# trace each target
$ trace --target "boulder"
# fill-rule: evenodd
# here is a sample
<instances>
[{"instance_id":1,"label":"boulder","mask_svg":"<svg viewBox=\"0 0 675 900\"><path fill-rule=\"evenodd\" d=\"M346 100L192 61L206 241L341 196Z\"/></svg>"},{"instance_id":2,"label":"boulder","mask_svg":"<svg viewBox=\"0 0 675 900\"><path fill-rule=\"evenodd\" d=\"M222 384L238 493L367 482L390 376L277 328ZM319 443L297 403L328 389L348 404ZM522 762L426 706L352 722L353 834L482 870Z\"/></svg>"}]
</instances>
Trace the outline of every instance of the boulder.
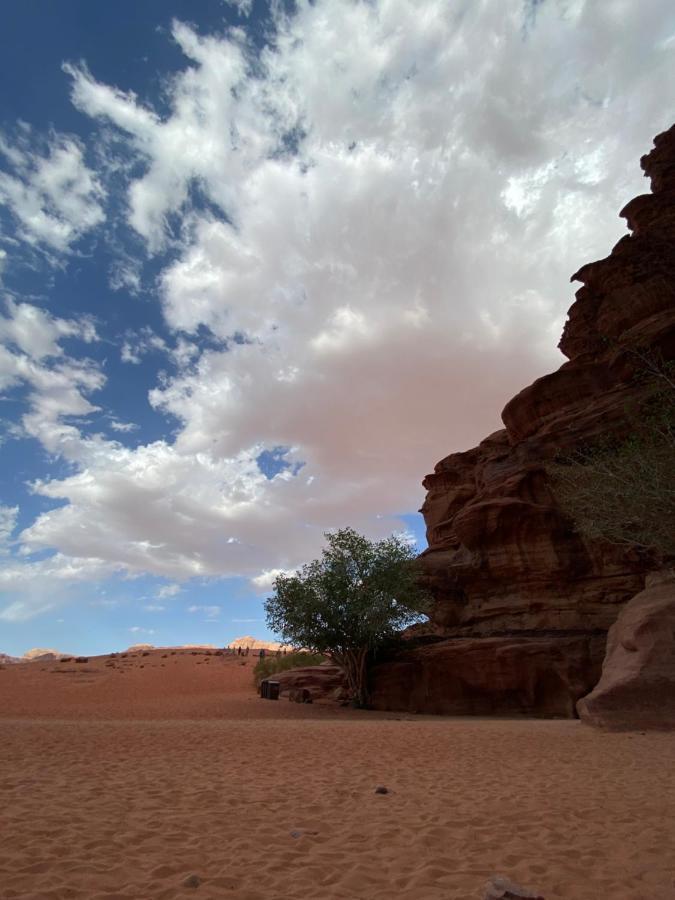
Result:
<instances>
[{"instance_id":1,"label":"boulder","mask_svg":"<svg viewBox=\"0 0 675 900\"><path fill-rule=\"evenodd\" d=\"M604 634L553 635L513 636L447 639L399 653L391 660L375 666L371 671L371 704L375 709L454 715L505 715L570 718L575 716L575 704L597 681L600 675L605 642Z\"/></svg>"},{"instance_id":2,"label":"boulder","mask_svg":"<svg viewBox=\"0 0 675 900\"><path fill-rule=\"evenodd\" d=\"M675 571L667 570L647 577L645 588L628 602L609 632L604 663L600 680L591 693L580 700L577 707L580 718L588 724L614 730L649 729L675 729Z\"/></svg>"},{"instance_id":3,"label":"boulder","mask_svg":"<svg viewBox=\"0 0 675 900\"><path fill-rule=\"evenodd\" d=\"M318 699L330 699L341 701L346 698L346 680L343 672L339 667L329 664L324 664L317 666L309 666L277 673L270 677L279 682L280 686L280 697L285 695L300 702L311 702Z\"/></svg>"}]
</instances>

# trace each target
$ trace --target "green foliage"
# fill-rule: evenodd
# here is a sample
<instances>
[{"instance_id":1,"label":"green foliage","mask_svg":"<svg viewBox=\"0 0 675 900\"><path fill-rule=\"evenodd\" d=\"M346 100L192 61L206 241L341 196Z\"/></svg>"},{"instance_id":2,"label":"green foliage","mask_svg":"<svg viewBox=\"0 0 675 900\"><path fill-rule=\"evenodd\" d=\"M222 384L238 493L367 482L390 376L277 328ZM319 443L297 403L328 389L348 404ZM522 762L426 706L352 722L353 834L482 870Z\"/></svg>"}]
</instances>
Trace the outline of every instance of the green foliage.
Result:
<instances>
[{"instance_id":1,"label":"green foliage","mask_svg":"<svg viewBox=\"0 0 675 900\"><path fill-rule=\"evenodd\" d=\"M675 557L675 383L672 366L653 363L647 356L641 356L646 370L648 392L640 406L626 411L629 430L624 439L602 440L559 459L548 468L557 501L583 534L617 543L636 546L655 551L665 558Z\"/></svg>"},{"instance_id":2,"label":"green foliage","mask_svg":"<svg viewBox=\"0 0 675 900\"><path fill-rule=\"evenodd\" d=\"M258 661L253 672L256 689L260 686L261 681L283 671L308 666L316 666L326 661L324 655L299 651L287 653L278 657L274 655L267 655Z\"/></svg>"},{"instance_id":3,"label":"green foliage","mask_svg":"<svg viewBox=\"0 0 675 900\"><path fill-rule=\"evenodd\" d=\"M308 648L313 652L328 655L345 670L355 702L365 706L367 699L366 658L384 641L425 614L428 606L428 597L418 584L414 550L398 535L373 543L349 527L326 535L327 545L320 558L307 564L293 576L280 575L274 582L275 594L266 601L267 624L286 642Z\"/></svg>"}]
</instances>

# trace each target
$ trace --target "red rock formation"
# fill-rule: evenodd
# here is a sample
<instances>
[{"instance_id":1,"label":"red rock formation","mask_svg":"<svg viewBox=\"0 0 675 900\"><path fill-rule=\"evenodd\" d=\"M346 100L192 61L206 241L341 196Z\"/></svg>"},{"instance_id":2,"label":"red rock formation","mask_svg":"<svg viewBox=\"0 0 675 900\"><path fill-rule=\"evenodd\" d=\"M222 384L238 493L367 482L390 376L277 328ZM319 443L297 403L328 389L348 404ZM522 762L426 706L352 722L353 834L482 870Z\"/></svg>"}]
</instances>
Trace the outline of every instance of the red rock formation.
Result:
<instances>
[{"instance_id":1,"label":"red rock formation","mask_svg":"<svg viewBox=\"0 0 675 900\"><path fill-rule=\"evenodd\" d=\"M312 700L323 699L332 699L341 701L346 698L346 679L343 672L339 667L329 664L324 664L317 666L309 666L277 673L269 678L280 683L280 697L287 696L292 699L295 692L307 690Z\"/></svg>"},{"instance_id":2,"label":"red rock formation","mask_svg":"<svg viewBox=\"0 0 675 900\"><path fill-rule=\"evenodd\" d=\"M675 359L675 126L655 139L655 149L641 160L644 171L651 176L654 194L637 197L622 211L634 233L621 239L606 259L583 267L572 278L583 283L569 312L559 347L569 360L556 372L539 379L507 403L502 415L505 428L486 438L476 449L446 457L424 481L428 493L422 509L426 522L429 548L420 558L436 599L433 621L439 634L486 633L503 630L609 628L622 604L642 587L644 575L656 562L633 549L584 540L557 507L548 484L544 465L558 453L625 427L626 410L642 391L635 377L641 365L633 350L646 347Z\"/></svg>"},{"instance_id":3,"label":"red rock formation","mask_svg":"<svg viewBox=\"0 0 675 900\"><path fill-rule=\"evenodd\" d=\"M502 413L504 428L487 437L477 448L445 457L423 483L428 492L421 511L426 519L429 549L419 558L434 599L430 630L441 637L461 637L546 632L559 652L566 652L566 632L587 632L586 652L592 672L599 661L593 631L607 632L624 603L642 589L645 573L660 563L644 552L582 537L558 508L547 480L546 464L558 454L627 427L627 408L638 401L643 390L638 374L644 365L634 352L645 348L662 353L665 359L675 359L675 126L655 139L655 148L640 161L651 181L653 193L634 199L621 211L633 233L622 238L606 259L582 267L572 278L581 282L559 345L568 360L555 372L540 378L510 401ZM441 686L431 692L428 708L437 707ZM493 671L495 697L502 691L498 673ZM454 677L452 654L448 649L448 679ZM523 659L529 656L529 644L522 642ZM399 708L408 708L408 700L401 694ZM432 657L437 660L444 651L434 647Z\"/></svg>"},{"instance_id":4,"label":"red rock formation","mask_svg":"<svg viewBox=\"0 0 675 900\"><path fill-rule=\"evenodd\" d=\"M602 677L591 693L580 701L577 708L581 719L590 724L613 730L624 730L648 728L675 729L675 575L671 571L648 576L646 589L629 601L610 630L607 641L607 652L602 671Z\"/></svg>"},{"instance_id":5,"label":"red rock formation","mask_svg":"<svg viewBox=\"0 0 675 900\"><path fill-rule=\"evenodd\" d=\"M500 714L536 716L551 718L569 718L575 715L575 703L598 682L605 645L604 635L587 636L583 635L547 636L536 637L523 636L450 639L405 651L389 662L376 667L372 670L371 699L374 708L451 715L485 715Z\"/></svg>"}]
</instances>

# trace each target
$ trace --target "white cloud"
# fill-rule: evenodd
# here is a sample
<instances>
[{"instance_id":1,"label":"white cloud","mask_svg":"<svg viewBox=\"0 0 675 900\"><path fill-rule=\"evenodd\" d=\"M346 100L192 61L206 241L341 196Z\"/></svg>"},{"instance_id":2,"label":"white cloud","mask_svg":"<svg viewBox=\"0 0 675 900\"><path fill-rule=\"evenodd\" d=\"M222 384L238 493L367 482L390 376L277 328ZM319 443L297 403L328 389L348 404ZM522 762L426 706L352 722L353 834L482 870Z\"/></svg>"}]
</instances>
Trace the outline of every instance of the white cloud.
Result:
<instances>
[{"instance_id":1,"label":"white cloud","mask_svg":"<svg viewBox=\"0 0 675 900\"><path fill-rule=\"evenodd\" d=\"M6 554L9 550L9 546L11 538L16 526L19 510L17 506L12 507L4 505L0 505L0 557Z\"/></svg>"},{"instance_id":2,"label":"white cloud","mask_svg":"<svg viewBox=\"0 0 675 900\"><path fill-rule=\"evenodd\" d=\"M197 613L204 613L209 621L215 619L221 614L221 607L217 605L192 605L187 608L188 612L192 614Z\"/></svg>"},{"instance_id":3,"label":"white cloud","mask_svg":"<svg viewBox=\"0 0 675 900\"><path fill-rule=\"evenodd\" d=\"M163 338L153 332L151 328L145 326L136 332L132 331L127 332L121 348L120 355L122 361L133 364L140 364L142 357L151 352L168 352L167 345Z\"/></svg>"},{"instance_id":4,"label":"white cloud","mask_svg":"<svg viewBox=\"0 0 675 900\"><path fill-rule=\"evenodd\" d=\"M241 16L248 17L252 10L253 4L253 0L224 0L224 3L236 9Z\"/></svg>"},{"instance_id":5,"label":"white cloud","mask_svg":"<svg viewBox=\"0 0 675 900\"><path fill-rule=\"evenodd\" d=\"M134 431L138 430L139 426L133 423L122 422L113 418L110 423L110 426L114 431L122 433L130 433Z\"/></svg>"},{"instance_id":6,"label":"white cloud","mask_svg":"<svg viewBox=\"0 0 675 900\"><path fill-rule=\"evenodd\" d=\"M63 351L58 342L64 338L75 337L90 344L98 339L93 321L88 317L81 317L77 320L56 318L47 311L35 305L23 302L17 302L9 298L5 301L7 316L0 315L0 342L6 346L13 346L34 360L41 360L46 357L63 356Z\"/></svg>"},{"instance_id":7,"label":"white cloud","mask_svg":"<svg viewBox=\"0 0 675 900\"><path fill-rule=\"evenodd\" d=\"M97 339L95 328L86 317L79 321L60 319L31 304L14 302L10 299L6 303L7 313L4 317L0 312L0 392L19 385L28 386L27 411L20 422L25 434L37 438L50 453L58 453L72 460L82 443L79 429L66 419L70 417L86 417L98 409L86 397L103 386L105 379L98 365L87 359L76 359L65 354L59 344L63 338L74 337L88 343Z\"/></svg>"},{"instance_id":8,"label":"white cloud","mask_svg":"<svg viewBox=\"0 0 675 900\"><path fill-rule=\"evenodd\" d=\"M46 559L34 561L29 558L10 557L0 568L0 605L0 621L15 622L24 621L64 604L81 594L81 586L111 576L115 571L115 567L94 558L86 558L58 553Z\"/></svg>"},{"instance_id":9,"label":"white cloud","mask_svg":"<svg viewBox=\"0 0 675 900\"><path fill-rule=\"evenodd\" d=\"M173 583L166 585L162 586L157 592L157 597L160 599L167 599L174 596L178 595L182 590L181 585Z\"/></svg>"},{"instance_id":10,"label":"white cloud","mask_svg":"<svg viewBox=\"0 0 675 900\"><path fill-rule=\"evenodd\" d=\"M349 523L375 537L401 527L396 515L416 508L422 500L421 478L443 454L468 447L498 426L499 409L519 388L562 361L554 348L572 295L568 277L582 263L606 254L623 229L616 210L644 188L637 162L655 133L669 125L675 103L674 56L667 40L675 25L671 3L544 3L525 21L522 4L473 3L318 0L279 22L277 39L256 64L241 31L205 37L178 23L172 32L188 63L167 85L165 114L80 68L68 67L76 107L114 129L135 161L126 192L128 222L153 254L170 246L173 251L158 280L164 320L175 333L175 347L165 349L180 369L149 395L154 408L178 419L177 437L132 449L82 436L63 416L89 414L88 395L103 383L98 369L55 358L66 382L50 408L46 372L32 376L39 401L23 426L49 449L75 462L72 475L37 482L35 490L66 505L41 515L21 536L27 548L99 560L102 565L174 579L236 575L263 582L273 570L290 570L317 553L325 530ZM269 480L255 462L261 451L286 447L288 467ZM150 349L137 334L125 352L131 363ZM11 358L4 377L26 379ZM206 328L217 340L201 341Z\"/></svg>"},{"instance_id":11,"label":"white cloud","mask_svg":"<svg viewBox=\"0 0 675 900\"><path fill-rule=\"evenodd\" d=\"M150 629L139 626L133 626L128 629L130 633L137 634L142 634L153 635L156 633L154 629Z\"/></svg>"},{"instance_id":12,"label":"white cloud","mask_svg":"<svg viewBox=\"0 0 675 900\"><path fill-rule=\"evenodd\" d=\"M0 204L8 208L18 224L18 236L30 245L44 246L48 251L66 252L88 231L101 223L105 217L102 204L105 194L100 183L84 161L83 147L76 138L57 134L51 135L43 155L32 147L38 140L24 124L15 144L0 134L0 160L9 171L0 171Z\"/></svg>"},{"instance_id":13,"label":"white cloud","mask_svg":"<svg viewBox=\"0 0 675 900\"><path fill-rule=\"evenodd\" d=\"M276 578L280 575L290 575L294 574L294 570L286 570L277 568L264 571L258 575L250 579L252 585L258 589L263 590L267 590L271 589ZM242 621L250 621L248 620L240 620Z\"/></svg>"},{"instance_id":14,"label":"white cloud","mask_svg":"<svg viewBox=\"0 0 675 900\"><path fill-rule=\"evenodd\" d=\"M144 611L149 612L162 612L166 610L165 606L157 604L147 604L142 607Z\"/></svg>"}]
</instances>

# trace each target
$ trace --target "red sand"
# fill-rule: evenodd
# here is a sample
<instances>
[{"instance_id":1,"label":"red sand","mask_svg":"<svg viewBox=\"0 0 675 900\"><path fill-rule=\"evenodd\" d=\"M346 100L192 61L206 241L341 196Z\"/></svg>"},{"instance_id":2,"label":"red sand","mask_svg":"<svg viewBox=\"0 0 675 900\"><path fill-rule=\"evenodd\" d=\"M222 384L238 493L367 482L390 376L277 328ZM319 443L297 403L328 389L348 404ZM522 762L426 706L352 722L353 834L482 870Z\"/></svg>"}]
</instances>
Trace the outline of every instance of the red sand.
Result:
<instances>
[{"instance_id":1,"label":"red sand","mask_svg":"<svg viewBox=\"0 0 675 900\"><path fill-rule=\"evenodd\" d=\"M428 900L479 900L487 876L498 872L538 890L548 900L674 900L675 888L675 738L662 734L604 734L572 722L437 719L358 712L321 704L306 706L258 699L251 684L253 660L186 652L153 651L115 659L100 656L87 663L29 663L0 670L0 818L0 897L4 900L147 900L189 897L247 900ZM387 795L374 794L380 783L391 790ZM185 883L196 874L198 888Z\"/></svg>"}]
</instances>

